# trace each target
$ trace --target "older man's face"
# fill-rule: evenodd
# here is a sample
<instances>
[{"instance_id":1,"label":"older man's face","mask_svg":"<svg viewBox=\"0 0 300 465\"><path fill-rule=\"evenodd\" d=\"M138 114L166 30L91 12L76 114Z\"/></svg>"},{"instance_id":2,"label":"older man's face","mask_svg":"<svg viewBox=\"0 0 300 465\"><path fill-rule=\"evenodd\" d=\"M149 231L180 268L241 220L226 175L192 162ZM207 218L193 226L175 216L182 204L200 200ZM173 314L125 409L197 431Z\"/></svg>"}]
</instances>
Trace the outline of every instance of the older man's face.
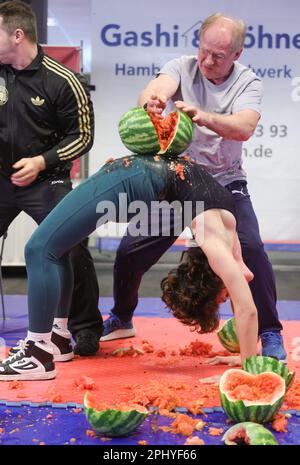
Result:
<instances>
[{"instance_id":1,"label":"older man's face","mask_svg":"<svg viewBox=\"0 0 300 465\"><path fill-rule=\"evenodd\" d=\"M202 34L200 42L198 57L198 65L203 75L209 80L215 84L220 84L228 78L232 70L234 61L240 56L242 49L238 50L233 50L232 39L232 32L229 28L223 27L217 24L213 24L206 30Z\"/></svg>"}]
</instances>

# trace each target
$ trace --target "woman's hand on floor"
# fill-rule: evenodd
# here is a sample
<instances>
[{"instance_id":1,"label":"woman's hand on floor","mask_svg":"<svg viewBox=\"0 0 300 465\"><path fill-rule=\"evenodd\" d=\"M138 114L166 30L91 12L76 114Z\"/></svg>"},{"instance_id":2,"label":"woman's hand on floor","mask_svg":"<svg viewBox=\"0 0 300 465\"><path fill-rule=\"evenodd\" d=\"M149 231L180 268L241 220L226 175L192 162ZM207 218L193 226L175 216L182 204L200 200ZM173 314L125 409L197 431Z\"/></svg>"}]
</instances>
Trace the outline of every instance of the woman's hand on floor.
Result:
<instances>
[{"instance_id":1,"label":"woman's hand on floor","mask_svg":"<svg viewBox=\"0 0 300 465\"><path fill-rule=\"evenodd\" d=\"M226 364L229 366L241 366L241 360L240 356L216 356L212 358L207 360L205 364L212 365Z\"/></svg>"}]
</instances>

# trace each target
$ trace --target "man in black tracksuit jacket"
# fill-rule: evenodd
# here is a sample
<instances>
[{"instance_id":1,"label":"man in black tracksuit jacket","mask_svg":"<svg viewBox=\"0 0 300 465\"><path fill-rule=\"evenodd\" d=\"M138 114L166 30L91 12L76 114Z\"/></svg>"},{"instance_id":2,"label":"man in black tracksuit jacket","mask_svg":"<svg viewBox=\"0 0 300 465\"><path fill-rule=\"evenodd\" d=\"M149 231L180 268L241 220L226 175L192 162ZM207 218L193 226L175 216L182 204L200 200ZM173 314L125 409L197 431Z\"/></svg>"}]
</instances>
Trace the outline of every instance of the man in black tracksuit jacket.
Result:
<instances>
[{"instance_id":1,"label":"man in black tracksuit jacket","mask_svg":"<svg viewBox=\"0 0 300 465\"><path fill-rule=\"evenodd\" d=\"M5 2L0 5L0 237L4 234L12 221L21 211L25 212L39 224L53 208L72 188L70 177L72 161L87 152L93 144L94 126L94 115L87 85L84 78L43 53L42 49L37 43L35 15L29 6L22 2ZM82 243L72 250L71 259L74 271L74 291L69 320L69 328L76 341L75 352L81 355L92 355L98 351L98 342L102 332L102 318L98 309L99 290L93 262L86 245ZM66 323L58 316L55 323L55 338L60 351L70 352Z\"/></svg>"}]
</instances>

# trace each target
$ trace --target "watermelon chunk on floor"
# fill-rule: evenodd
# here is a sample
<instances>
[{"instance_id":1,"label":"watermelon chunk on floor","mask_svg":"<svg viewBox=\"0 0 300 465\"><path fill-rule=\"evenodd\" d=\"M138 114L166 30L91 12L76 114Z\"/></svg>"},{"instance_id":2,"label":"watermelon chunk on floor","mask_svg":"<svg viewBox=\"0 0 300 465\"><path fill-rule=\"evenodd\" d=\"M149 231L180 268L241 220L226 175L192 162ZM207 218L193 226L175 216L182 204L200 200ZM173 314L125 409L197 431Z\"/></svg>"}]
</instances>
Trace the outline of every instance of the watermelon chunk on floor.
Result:
<instances>
[{"instance_id":1,"label":"watermelon chunk on floor","mask_svg":"<svg viewBox=\"0 0 300 465\"><path fill-rule=\"evenodd\" d=\"M278 445L278 443L274 436L270 431L260 424L255 423L251 422L243 422L235 425L228 429L224 435L222 439L226 445Z\"/></svg>"},{"instance_id":2,"label":"watermelon chunk on floor","mask_svg":"<svg viewBox=\"0 0 300 465\"><path fill-rule=\"evenodd\" d=\"M230 369L223 374L220 380L220 397L222 406L227 415L235 421L241 422L250 421L258 423L263 423L272 420L281 406L283 402L286 389L284 379L276 373L268 372L254 375L239 369Z\"/></svg>"},{"instance_id":3,"label":"watermelon chunk on floor","mask_svg":"<svg viewBox=\"0 0 300 465\"><path fill-rule=\"evenodd\" d=\"M145 420L149 413L145 407L135 404L127 404L123 403L114 405L109 405L105 403L98 402L95 396L88 391L84 395L84 410L88 421L95 431L110 437L117 437L124 436L131 433L133 431Z\"/></svg>"}]
</instances>

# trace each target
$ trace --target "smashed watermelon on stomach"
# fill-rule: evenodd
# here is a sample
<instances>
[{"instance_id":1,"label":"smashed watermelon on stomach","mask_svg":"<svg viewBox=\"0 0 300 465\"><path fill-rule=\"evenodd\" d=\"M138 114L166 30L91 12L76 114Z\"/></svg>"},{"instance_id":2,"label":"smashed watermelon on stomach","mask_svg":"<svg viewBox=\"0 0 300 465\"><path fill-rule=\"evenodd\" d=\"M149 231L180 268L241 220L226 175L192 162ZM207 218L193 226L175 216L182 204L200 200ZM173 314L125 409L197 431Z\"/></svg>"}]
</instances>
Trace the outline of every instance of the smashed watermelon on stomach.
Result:
<instances>
[{"instance_id":1,"label":"smashed watermelon on stomach","mask_svg":"<svg viewBox=\"0 0 300 465\"><path fill-rule=\"evenodd\" d=\"M118 127L120 137L124 145L132 152L138 154L157 154L178 155L184 152L192 141L193 133L193 123L190 117L185 113L178 110L170 112L165 118L161 119L152 113L148 114L142 107L136 107L128 111L121 116Z\"/></svg>"}]
</instances>

